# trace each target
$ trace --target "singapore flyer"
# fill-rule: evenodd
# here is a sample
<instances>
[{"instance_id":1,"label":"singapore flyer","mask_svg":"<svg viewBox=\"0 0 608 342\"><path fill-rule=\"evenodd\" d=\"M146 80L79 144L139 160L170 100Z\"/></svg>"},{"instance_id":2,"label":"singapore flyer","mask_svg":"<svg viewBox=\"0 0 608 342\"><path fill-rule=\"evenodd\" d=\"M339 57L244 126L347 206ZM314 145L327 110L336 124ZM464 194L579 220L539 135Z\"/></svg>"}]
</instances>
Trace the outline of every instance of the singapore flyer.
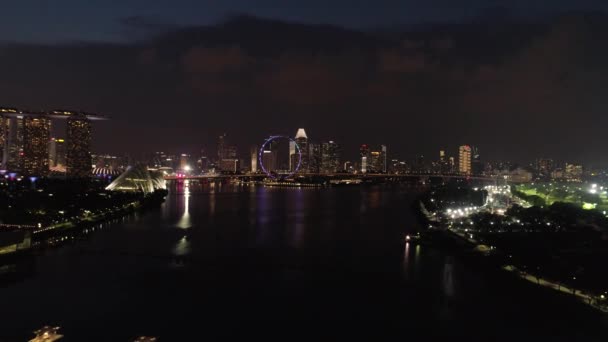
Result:
<instances>
[{"instance_id":1,"label":"singapore flyer","mask_svg":"<svg viewBox=\"0 0 608 342\"><path fill-rule=\"evenodd\" d=\"M284 179L289 178L296 174L299 170L302 162L302 154L301 150L299 146L294 139L287 136L275 135L277 136L271 136L265 140L258 153L258 162L261 169L269 178L276 179ZM264 164L265 154L272 153L270 150L273 142L280 141L287 141L295 146L294 156L295 154L297 161L294 160L294 167L289 171L282 173L275 171L274 166L266 165Z\"/></svg>"}]
</instances>

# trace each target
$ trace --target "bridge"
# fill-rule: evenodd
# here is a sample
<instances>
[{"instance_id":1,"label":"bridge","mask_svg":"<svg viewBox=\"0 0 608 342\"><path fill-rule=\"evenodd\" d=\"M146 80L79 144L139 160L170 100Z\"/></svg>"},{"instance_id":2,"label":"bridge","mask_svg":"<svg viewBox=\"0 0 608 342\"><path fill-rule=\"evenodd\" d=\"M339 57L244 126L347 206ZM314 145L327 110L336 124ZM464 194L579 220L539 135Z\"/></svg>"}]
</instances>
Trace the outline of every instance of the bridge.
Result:
<instances>
[{"instance_id":1,"label":"bridge","mask_svg":"<svg viewBox=\"0 0 608 342\"><path fill-rule=\"evenodd\" d=\"M391 180L421 178L426 179L432 178L455 179L475 180L486 181L496 181L499 179L505 179L501 176L474 176L455 174L414 173L402 174L392 174L384 173L380 174L374 173L359 174L337 173L328 174L326 173L298 173L292 178L299 179L317 179L321 178L329 180L355 179L364 180L383 180L381 179ZM225 179L230 180L262 180L269 177L263 173L257 173L255 174L213 174L191 175L167 175L163 177L167 181L196 180L221 180Z\"/></svg>"}]
</instances>

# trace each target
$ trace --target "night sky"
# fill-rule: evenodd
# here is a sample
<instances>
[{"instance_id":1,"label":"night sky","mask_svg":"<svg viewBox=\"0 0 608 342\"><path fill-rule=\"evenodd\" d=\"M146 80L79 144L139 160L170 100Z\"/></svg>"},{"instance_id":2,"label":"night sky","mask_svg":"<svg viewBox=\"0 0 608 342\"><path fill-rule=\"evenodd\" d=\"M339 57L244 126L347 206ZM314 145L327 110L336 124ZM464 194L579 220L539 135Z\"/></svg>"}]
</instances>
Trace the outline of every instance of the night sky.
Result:
<instances>
[{"instance_id":1,"label":"night sky","mask_svg":"<svg viewBox=\"0 0 608 342\"><path fill-rule=\"evenodd\" d=\"M460 0L410 1L388 0L362 1L350 0L266 1L244 0L136 1L24 0L1 3L0 37L0 105L38 109L69 108L109 114L113 120L95 124L95 151L112 153L153 151L194 152L206 147L213 155L216 136L225 131L243 152L270 134L293 134L303 126L312 140L332 139L343 143L347 157L354 157L359 143L388 144L390 155L406 159L420 153L434 159L442 146L454 155L459 144L476 144L485 160L510 159L523 162L541 156L586 163L607 164L608 115L608 1L536 1Z\"/></svg>"}]
</instances>

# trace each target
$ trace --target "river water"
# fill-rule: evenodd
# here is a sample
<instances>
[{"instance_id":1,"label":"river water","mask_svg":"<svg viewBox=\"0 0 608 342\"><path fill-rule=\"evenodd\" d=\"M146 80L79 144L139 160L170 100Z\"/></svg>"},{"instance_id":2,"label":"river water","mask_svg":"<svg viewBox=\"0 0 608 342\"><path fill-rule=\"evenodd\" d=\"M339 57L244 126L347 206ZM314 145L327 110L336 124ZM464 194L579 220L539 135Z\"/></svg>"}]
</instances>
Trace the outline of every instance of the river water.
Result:
<instances>
[{"instance_id":1,"label":"river water","mask_svg":"<svg viewBox=\"0 0 608 342\"><path fill-rule=\"evenodd\" d=\"M36 256L32 271L21 278L4 284L0 291L0 341L27 341L33 330L47 324L61 326L65 341L130 341L138 335L157 335L161 341L298 340L334 340L391 341L410 338L415 341L427 341L442 338L462 338L475 341L524 341L529 340L588 341L605 340L608 318L568 297L506 276L497 276L434 247L402 243L404 236L420 228L411 207L418 191L405 185L348 187L321 189L272 188L235 185L205 185L194 183L174 185L161 208L102 225L86 238L45 251Z\"/></svg>"}]
</instances>

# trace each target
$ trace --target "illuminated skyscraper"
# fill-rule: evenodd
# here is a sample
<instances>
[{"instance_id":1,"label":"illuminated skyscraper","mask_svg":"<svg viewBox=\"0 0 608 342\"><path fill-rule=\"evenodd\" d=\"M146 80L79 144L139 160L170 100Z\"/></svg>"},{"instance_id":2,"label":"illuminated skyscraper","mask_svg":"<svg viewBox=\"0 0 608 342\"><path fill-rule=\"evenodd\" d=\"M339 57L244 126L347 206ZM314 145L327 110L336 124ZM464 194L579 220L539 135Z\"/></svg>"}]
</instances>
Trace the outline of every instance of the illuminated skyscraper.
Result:
<instances>
[{"instance_id":1,"label":"illuminated skyscraper","mask_svg":"<svg viewBox=\"0 0 608 342\"><path fill-rule=\"evenodd\" d=\"M471 149L472 158L471 167L472 174L476 175L480 175L483 174L484 170L484 165L481 159L481 157L479 151L477 147L473 146Z\"/></svg>"},{"instance_id":2,"label":"illuminated skyscraper","mask_svg":"<svg viewBox=\"0 0 608 342\"><path fill-rule=\"evenodd\" d=\"M470 146L468 145L464 145L459 147L459 172L460 174L469 175L472 173L472 167L471 163L472 159L472 150Z\"/></svg>"},{"instance_id":3,"label":"illuminated skyscraper","mask_svg":"<svg viewBox=\"0 0 608 342\"><path fill-rule=\"evenodd\" d=\"M74 116L67 119L67 139L66 170L68 177L90 177L92 169L91 149L92 131L91 122L85 116Z\"/></svg>"},{"instance_id":4,"label":"illuminated skyscraper","mask_svg":"<svg viewBox=\"0 0 608 342\"><path fill-rule=\"evenodd\" d=\"M252 173L256 173L258 170L258 155L259 149L258 151L258 146L254 145L255 146L251 146L250 150L251 166L251 171Z\"/></svg>"},{"instance_id":5,"label":"illuminated skyscraper","mask_svg":"<svg viewBox=\"0 0 608 342\"><path fill-rule=\"evenodd\" d=\"M321 144L321 168L320 172L325 173L337 173L340 169L340 157L341 151L339 145L333 141L329 141Z\"/></svg>"},{"instance_id":6,"label":"illuminated skyscraper","mask_svg":"<svg viewBox=\"0 0 608 342\"><path fill-rule=\"evenodd\" d=\"M361 170L360 168L361 173L367 173L369 168L370 170L371 168L370 161L370 150L368 145L364 144L360 146L361 167Z\"/></svg>"},{"instance_id":7,"label":"illuminated skyscraper","mask_svg":"<svg viewBox=\"0 0 608 342\"><path fill-rule=\"evenodd\" d=\"M5 144L3 160L3 164L5 168L11 171L19 171L23 168L24 130L24 117L20 115L5 118Z\"/></svg>"},{"instance_id":8,"label":"illuminated skyscraper","mask_svg":"<svg viewBox=\"0 0 608 342\"><path fill-rule=\"evenodd\" d=\"M5 165L4 162L5 148L7 141L7 127L8 119L2 116L0 116L0 168L4 169Z\"/></svg>"},{"instance_id":9,"label":"illuminated skyscraper","mask_svg":"<svg viewBox=\"0 0 608 342\"><path fill-rule=\"evenodd\" d=\"M299 128L296 134L295 139L296 143L300 149L302 156L300 166L300 171L305 173L310 172L309 167L310 169L310 152L308 144L308 138L304 129L303 128ZM293 167L298 162L291 158L291 163Z\"/></svg>"},{"instance_id":10,"label":"illuminated skyscraper","mask_svg":"<svg viewBox=\"0 0 608 342\"><path fill-rule=\"evenodd\" d=\"M23 120L24 127L23 134L23 151L22 158L23 166L22 171L28 175L43 176L48 174L49 170L49 146L51 122L49 118L41 116L26 116Z\"/></svg>"},{"instance_id":11,"label":"illuminated skyscraper","mask_svg":"<svg viewBox=\"0 0 608 342\"><path fill-rule=\"evenodd\" d=\"M539 177L544 178L548 178L551 174L551 173L554 169L554 160L545 158L541 158L536 160L536 170L538 174Z\"/></svg>"},{"instance_id":12,"label":"illuminated skyscraper","mask_svg":"<svg viewBox=\"0 0 608 342\"><path fill-rule=\"evenodd\" d=\"M218 137L217 151L218 161L219 162L224 159L225 146L226 134L224 133Z\"/></svg>"},{"instance_id":13,"label":"illuminated skyscraper","mask_svg":"<svg viewBox=\"0 0 608 342\"><path fill-rule=\"evenodd\" d=\"M381 151L382 167L381 172L383 173L387 173L387 146L385 145L381 145Z\"/></svg>"},{"instance_id":14,"label":"illuminated skyscraper","mask_svg":"<svg viewBox=\"0 0 608 342\"><path fill-rule=\"evenodd\" d=\"M191 162L191 155L183 153L183 154L180 155L179 169L183 171L190 171L192 167Z\"/></svg>"}]
</instances>

